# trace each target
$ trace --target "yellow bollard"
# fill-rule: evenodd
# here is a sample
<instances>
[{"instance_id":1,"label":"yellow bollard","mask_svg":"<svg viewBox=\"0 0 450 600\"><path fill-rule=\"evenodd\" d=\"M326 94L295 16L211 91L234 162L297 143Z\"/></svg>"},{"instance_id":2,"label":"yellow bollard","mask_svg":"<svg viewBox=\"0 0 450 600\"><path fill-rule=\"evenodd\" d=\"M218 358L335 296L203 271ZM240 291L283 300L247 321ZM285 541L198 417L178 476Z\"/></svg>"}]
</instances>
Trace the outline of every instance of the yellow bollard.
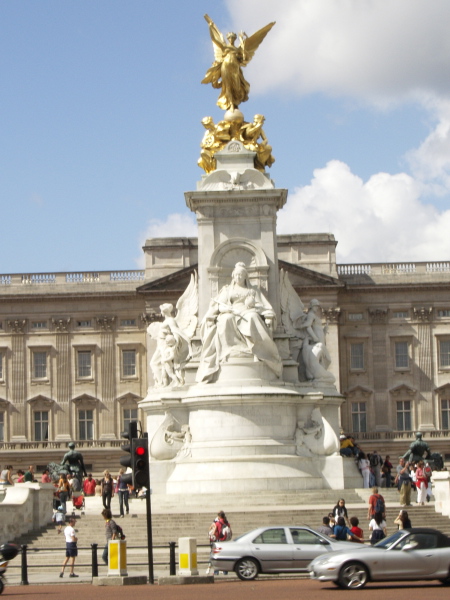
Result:
<instances>
[{"instance_id":1,"label":"yellow bollard","mask_svg":"<svg viewBox=\"0 0 450 600\"><path fill-rule=\"evenodd\" d=\"M197 567L197 555L196 538L183 537L185 538L179 538L178 542L179 554L179 563L180 575L198 575L199 573Z\"/></svg>"},{"instance_id":2,"label":"yellow bollard","mask_svg":"<svg viewBox=\"0 0 450 600\"><path fill-rule=\"evenodd\" d=\"M127 567L126 544L126 540L109 540L108 547L108 575L123 576L127 576Z\"/></svg>"}]
</instances>

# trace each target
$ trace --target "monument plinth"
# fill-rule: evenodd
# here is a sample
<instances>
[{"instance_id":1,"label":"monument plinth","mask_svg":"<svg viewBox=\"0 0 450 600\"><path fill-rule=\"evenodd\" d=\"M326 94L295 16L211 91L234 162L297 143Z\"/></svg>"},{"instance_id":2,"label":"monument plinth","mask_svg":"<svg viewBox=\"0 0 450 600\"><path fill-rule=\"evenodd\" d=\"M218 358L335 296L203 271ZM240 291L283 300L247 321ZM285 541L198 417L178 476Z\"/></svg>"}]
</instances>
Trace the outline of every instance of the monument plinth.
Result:
<instances>
[{"instance_id":1,"label":"monument plinth","mask_svg":"<svg viewBox=\"0 0 450 600\"><path fill-rule=\"evenodd\" d=\"M233 46L237 36L229 34L227 43L208 16L216 60L205 78L204 83L221 81L222 91L218 104L236 119L225 118L216 125L210 116L202 120L206 129L199 164L206 172L195 191L185 193L186 204L196 215L198 226L198 270L174 309L170 304L160 305L163 322L149 325L149 345L156 347L150 362L152 384L140 405L146 412L151 458L152 488L155 493L240 493L262 490L342 488L361 485L361 477L353 462L345 465L339 453L339 409L343 399L334 385L335 378L329 371L330 360L319 300L312 300L307 310L290 282L288 273L279 269L275 217L287 200L287 190L277 189L265 170L274 160L262 127L264 116L256 115L252 123L245 123L237 106L248 98L249 87L241 71L273 24L267 26L249 38L241 37L240 47Z\"/></svg>"}]
</instances>

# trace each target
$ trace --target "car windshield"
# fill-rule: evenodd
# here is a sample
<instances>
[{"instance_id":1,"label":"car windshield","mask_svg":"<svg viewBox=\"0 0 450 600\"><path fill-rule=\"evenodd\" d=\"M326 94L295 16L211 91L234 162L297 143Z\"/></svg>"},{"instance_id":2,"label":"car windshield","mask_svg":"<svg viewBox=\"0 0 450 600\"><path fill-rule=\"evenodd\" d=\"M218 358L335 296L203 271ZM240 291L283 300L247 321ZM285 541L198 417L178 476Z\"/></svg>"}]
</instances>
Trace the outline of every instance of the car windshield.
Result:
<instances>
[{"instance_id":1,"label":"car windshield","mask_svg":"<svg viewBox=\"0 0 450 600\"><path fill-rule=\"evenodd\" d=\"M404 530L399 530L390 536L381 540L376 544L375 543L374 547L379 548L386 549L386 550L390 548L398 542L401 538L405 536L408 532Z\"/></svg>"}]
</instances>

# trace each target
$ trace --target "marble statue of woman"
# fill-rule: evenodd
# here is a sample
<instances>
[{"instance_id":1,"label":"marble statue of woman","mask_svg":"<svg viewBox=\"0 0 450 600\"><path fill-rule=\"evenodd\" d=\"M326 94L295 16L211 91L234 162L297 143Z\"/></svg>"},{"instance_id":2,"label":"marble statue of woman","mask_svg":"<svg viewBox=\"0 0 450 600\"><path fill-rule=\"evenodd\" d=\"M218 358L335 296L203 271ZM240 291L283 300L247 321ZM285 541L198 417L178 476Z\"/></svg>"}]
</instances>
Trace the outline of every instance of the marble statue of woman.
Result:
<instances>
[{"instance_id":1,"label":"marble statue of woman","mask_svg":"<svg viewBox=\"0 0 450 600\"><path fill-rule=\"evenodd\" d=\"M245 263L240 262L235 265L232 275L232 282L221 289L217 297L213 299L201 325L202 349L199 366L196 378L197 382L209 382L220 369L220 364L226 362L231 357L251 357L255 360L261 361L280 378L282 370L281 359L271 334L273 329L275 314L271 305L258 288L252 287L249 282Z\"/></svg>"}]
</instances>

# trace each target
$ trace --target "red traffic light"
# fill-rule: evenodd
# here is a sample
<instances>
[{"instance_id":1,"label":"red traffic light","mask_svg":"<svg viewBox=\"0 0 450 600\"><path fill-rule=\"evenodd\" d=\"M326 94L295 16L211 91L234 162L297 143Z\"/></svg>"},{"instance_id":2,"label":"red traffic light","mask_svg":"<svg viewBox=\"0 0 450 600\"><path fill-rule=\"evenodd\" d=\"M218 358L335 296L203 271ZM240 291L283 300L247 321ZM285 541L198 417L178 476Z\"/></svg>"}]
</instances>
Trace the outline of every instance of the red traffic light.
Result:
<instances>
[{"instance_id":1,"label":"red traffic light","mask_svg":"<svg viewBox=\"0 0 450 600\"><path fill-rule=\"evenodd\" d=\"M141 457L145 455L146 454L146 450L144 447L140 446L139 446L135 448L135 453L136 455Z\"/></svg>"}]
</instances>

